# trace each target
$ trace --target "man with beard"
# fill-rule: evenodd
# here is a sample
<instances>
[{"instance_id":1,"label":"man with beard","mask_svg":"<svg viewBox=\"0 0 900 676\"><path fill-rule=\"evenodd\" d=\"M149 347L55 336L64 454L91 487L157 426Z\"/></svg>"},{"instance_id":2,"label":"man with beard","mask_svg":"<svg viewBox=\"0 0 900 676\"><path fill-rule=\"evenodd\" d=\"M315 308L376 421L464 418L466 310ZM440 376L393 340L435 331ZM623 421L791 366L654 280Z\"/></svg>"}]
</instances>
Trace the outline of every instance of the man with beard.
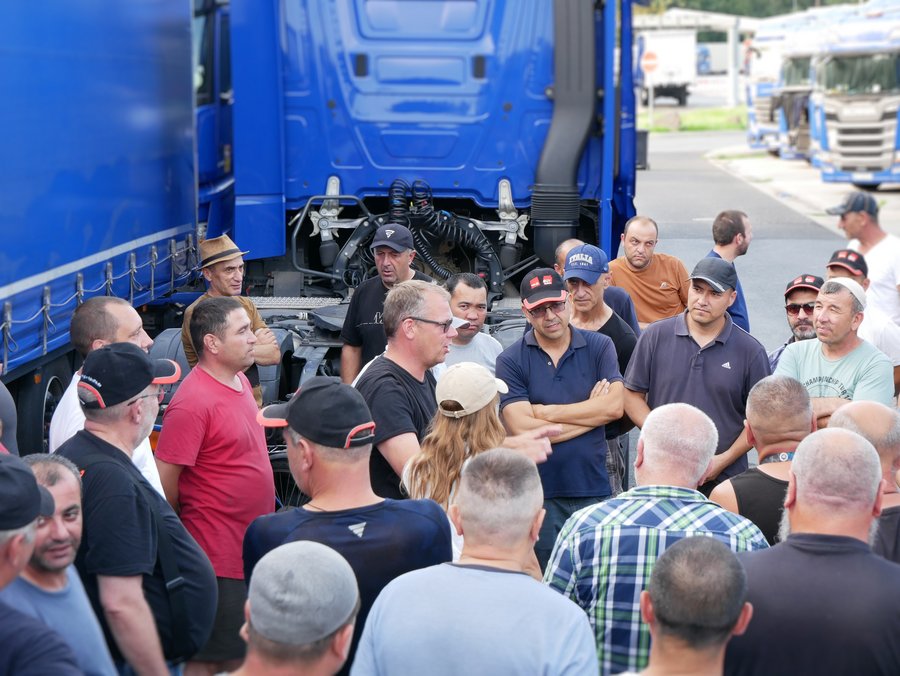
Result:
<instances>
[{"instance_id":1,"label":"man with beard","mask_svg":"<svg viewBox=\"0 0 900 676\"><path fill-rule=\"evenodd\" d=\"M798 446L789 476L783 541L768 550L738 555L747 572L749 602L753 605L753 620L744 635L732 638L726 653L726 674L898 674L900 665L900 566L873 553L868 543L882 508L882 468L874 446L858 435L845 429L826 429L811 434Z\"/></svg>"},{"instance_id":2,"label":"man with beard","mask_svg":"<svg viewBox=\"0 0 900 676\"><path fill-rule=\"evenodd\" d=\"M746 255L753 237L752 226L746 213L735 210L727 210L720 213L714 220L712 230L714 242L714 247L707 255L707 257L721 258L733 264L737 257ZM727 309L735 324L749 333L749 318L747 305L741 285L738 278L735 289L736 295L735 302Z\"/></svg>"},{"instance_id":3,"label":"man with beard","mask_svg":"<svg viewBox=\"0 0 900 676\"><path fill-rule=\"evenodd\" d=\"M42 622L57 632L70 647L85 674L111 676L117 674L100 626L73 563L82 537L81 477L78 468L67 459L58 455L33 454L23 458L32 470L39 485L45 487L54 498L56 512L51 516L38 518L33 554L18 578L0 592L0 599Z\"/></svg>"},{"instance_id":4,"label":"man with beard","mask_svg":"<svg viewBox=\"0 0 900 676\"><path fill-rule=\"evenodd\" d=\"M802 274L787 283L784 296L786 316L792 335L783 345L768 354L770 368L774 372L782 354L788 345L800 341L814 339L816 335L812 317L816 298L824 282L823 278L810 274Z\"/></svg>"},{"instance_id":5,"label":"man with beard","mask_svg":"<svg viewBox=\"0 0 900 676\"><path fill-rule=\"evenodd\" d=\"M613 285L624 289L633 301L641 329L653 322L677 315L687 307L689 286L687 270L679 259L673 256L654 252L658 239L658 226L653 220L645 216L635 216L627 222L621 238L624 255L610 262L610 270Z\"/></svg>"},{"instance_id":6,"label":"man with beard","mask_svg":"<svg viewBox=\"0 0 900 676\"><path fill-rule=\"evenodd\" d=\"M859 400L877 401L891 406L893 402L893 367L889 359L875 347L858 337L857 332L863 319L866 302L865 292L859 284L849 278L834 278L824 283L816 299L813 316L817 337L816 341L805 341L789 345L780 358L776 374L789 376L801 382L807 389L812 399L814 412L820 428L827 426L831 414L850 401Z\"/></svg>"}]
</instances>

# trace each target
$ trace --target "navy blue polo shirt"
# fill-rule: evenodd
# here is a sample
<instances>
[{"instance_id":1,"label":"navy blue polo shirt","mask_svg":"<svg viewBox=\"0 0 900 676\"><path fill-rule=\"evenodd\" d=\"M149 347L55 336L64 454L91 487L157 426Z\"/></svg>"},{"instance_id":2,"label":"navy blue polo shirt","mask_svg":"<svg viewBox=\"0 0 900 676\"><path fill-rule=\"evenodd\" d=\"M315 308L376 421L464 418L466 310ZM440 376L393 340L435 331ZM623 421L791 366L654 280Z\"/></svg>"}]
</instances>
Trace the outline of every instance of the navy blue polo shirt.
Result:
<instances>
[{"instance_id":1,"label":"navy blue polo shirt","mask_svg":"<svg viewBox=\"0 0 900 676\"><path fill-rule=\"evenodd\" d=\"M501 396L501 409L511 403L525 401L535 404L571 404L587 400L595 384L602 379L614 382L623 380L618 369L615 347L607 336L570 327L571 336L570 345L555 367L546 352L539 346L532 330L498 356L496 364L496 376L508 384L509 392ZM538 465L545 498L572 497L603 497L611 494L605 464L607 448L604 427L601 425L582 435L553 445L553 452L547 461Z\"/></svg>"},{"instance_id":2,"label":"navy blue polo shirt","mask_svg":"<svg viewBox=\"0 0 900 676\"><path fill-rule=\"evenodd\" d=\"M647 403L651 410L665 404L678 402L690 404L705 412L715 423L719 436L717 454L727 450L742 432L746 403L751 388L761 379L771 374L767 354L762 345L746 332L737 328L726 312L726 323L716 339L701 349L689 332L685 313L653 323L644 330L637 343L625 376L625 387L632 391L647 393ZM748 468L746 454L722 471L721 478L735 476Z\"/></svg>"}]
</instances>

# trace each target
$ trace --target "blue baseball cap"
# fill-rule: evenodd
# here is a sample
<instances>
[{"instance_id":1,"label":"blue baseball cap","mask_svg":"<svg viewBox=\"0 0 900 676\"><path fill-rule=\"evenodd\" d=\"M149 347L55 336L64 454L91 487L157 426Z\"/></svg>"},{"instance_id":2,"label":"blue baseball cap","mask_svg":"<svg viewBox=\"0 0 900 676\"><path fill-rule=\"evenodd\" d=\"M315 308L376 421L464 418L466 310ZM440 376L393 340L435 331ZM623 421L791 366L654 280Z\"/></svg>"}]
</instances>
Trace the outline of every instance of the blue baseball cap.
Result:
<instances>
[{"instance_id":1,"label":"blue baseball cap","mask_svg":"<svg viewBox=\"0 0 900 676\"><path fill-rule=\"evenodd\" d=\"M609 271L609 262L606 253L598 247L590 244L585 244L574 247L570 250L566 258L564 280L577 278L591 285L596 284L601 275Z\"/></svg>"}]
</instances>

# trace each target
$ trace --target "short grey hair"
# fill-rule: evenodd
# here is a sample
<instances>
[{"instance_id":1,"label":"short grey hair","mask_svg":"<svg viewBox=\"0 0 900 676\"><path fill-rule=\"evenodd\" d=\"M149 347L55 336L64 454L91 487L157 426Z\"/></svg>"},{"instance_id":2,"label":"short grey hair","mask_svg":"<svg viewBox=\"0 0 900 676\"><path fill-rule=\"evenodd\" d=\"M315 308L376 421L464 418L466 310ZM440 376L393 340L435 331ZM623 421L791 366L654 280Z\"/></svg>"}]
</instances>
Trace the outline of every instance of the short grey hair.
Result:
<instances>
[{"instance_id":1,"label":"short grey hair","mask_svg":"<svg viewBox=\"0 0 900 676\"><path fill-rule=\"evenodd\" d=\"M686 403L671 403L653 409L647 417L641 430L640 438L644 443L644 462L653 469L666 468L681 477L698 482L703 476L716 451L718 443L718 432L712 420L700 409Z\"/></svg>"},{"instance_id":2,"label":"short grey hair","mask_svg":"<svg viewBox=\"0 0 900 676\"><path fill-rule=\"evenodd\" d=\"M826 507L831 511L847 512L871 508L878 493L882 477L880 459L873 445L861 436L846 429L829 428L817 431L805 438L797 447L790 470L795 477L798 502L809 503Z\"/></svg>"},{"instance_id":3,"label":"short grey hair","mask_svg":"<svg viewBox=\"0 0 900 676\"><path fill-rule=\"evenodd\" d=\"M0 547L4 546L8 542L19 535L24 535L26 542L30 543L34 541L36 533L37 518L30 523L18 528L9 530L0 530Z\"/></svg>"},{"instance_id":4,"label":"short grey hair","mask_svg":"<svg viewBox=\"0 0 900 676\"><path fill-rule=\"evenodd\" d=\"M848 287L834 280L827 280L820 289L820 293L826 295L835 295L844 292L849 295L851 301L852 313L860 313L864 312L864 308L862 304Z\"/></svg>"},{"instance_id":5,"label":"short grey hair","mask_svg":"<svg viewBox=\"0 0 900 676\"><path fill-rule=\"evenodd\" d=\"M51 454L36 453L22 457L23 461L30 467L38 483L47 487L55 486L61 479L63 475L63 470L68 471L75 478L80 490L82 486L81 471L71 460L55 453Z\"/></svg>"},{"instance_id":6,"label":"short grey hair","mask_svg":"<svg viewBox=\"0 0 900 676\"><path fill-rule=\"evenodd\" d=\"M831 417L829 421L829 428L842 428L856 433L871 443L881 457L896 464L900 458L900 412L879 402L869 401L858 401L849 403L839 408ZM876 408L884 413L889 422L886 426L877 420L880 416L864 415L863 410Z\"/></svg>"},{"instance_id":7,"label":"short grey hair","mask_svg":"<svg viewBox=\"0 0 900 676\"><path fill-rule=\"evenodd\" d=\"M534 462L518 452L507 448L495 448L477 455L464 466L455 500L466 529L466 538L484 542L489 541L504 546L511 546L527 537L530 527L543 504L543 492L537 468Z\"/></svg>"},{"instance_id":8,"label":"short grey hair","mask_svg":"<svg viewBox=\"0 0 900 676\"><path fill-rule=\"evenodd\" d=\"M751 427L766 431L790 429L804 427L810 432L813 413L812 403L807 390L802 383L791 377L783 375L770 375L758 381L750 391L746 406L746 418Z\"/></svg>"},{"instance_id":9,"label":"short grey hair","mask_svg":"<svg viewBox=\"0 0 900 676\"><path fill-rule=\"evenodd\" d=\"M429 293L437 294L449 303L450 295L444 288L432 283L421 280L409 280L395 285L388 293L384 301L383 324L386 336L389 341L396 333L402 321L411 316L418 316L422 314Z\"/></svg>"}]
</instances>

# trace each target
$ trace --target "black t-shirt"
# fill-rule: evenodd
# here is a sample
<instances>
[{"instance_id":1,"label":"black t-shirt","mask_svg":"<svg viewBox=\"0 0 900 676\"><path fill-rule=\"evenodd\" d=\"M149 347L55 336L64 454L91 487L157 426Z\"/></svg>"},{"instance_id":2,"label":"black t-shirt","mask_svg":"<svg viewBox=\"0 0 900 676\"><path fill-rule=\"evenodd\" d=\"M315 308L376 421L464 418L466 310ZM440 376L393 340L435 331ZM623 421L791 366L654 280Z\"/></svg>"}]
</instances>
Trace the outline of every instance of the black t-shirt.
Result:
<instances>
[{"instance_id":1,"label":"black t-shirt","mask_svg":"<svg viewBox=\"0 0 900 676\"><path fill-rule=\"evenodd\" d=\"M411 571L450 561L452 557L452 544L449 523L443 509L431 500L407 500L397 501L388 499L374 505L330 512L314 512L299 508L257 518L248 528L243 545L245 578L249 583L254 567L265 554L284 543L305 540L315 541L333 548L347 560L357 577L361 603L350 652L342 673L348 674L371 606L382 589L395 578Z\"/></svg>"},{"instance_id":2,"label":"black t-shirt","mask_svg":"<svg viewBox=\"0 0 900 676\"><path fill-rule=\"evenodd\" d=\"M74 462L83 471L83 536L75 563L116 662L124 660L108 626L99 597L97 575L126 577L142 575L144 595L153 614L164 651L168 660L179 656L173 654L173 622L163 576L157 557L157 538L152 513L144 495L152 495L170 538L180 572L184 580L183 595L189 618L186 624L191 641L198 650L205 643L212 629L217 602L217 589L215 575L209 560L167 502L155 491L123 452L83 429L59 448L58 453ZM98 462L88 465L87 456L95 454L107 457L113 462ZM138 489L137 483L144 484L145 492Z\"/></svg>"},{"instance_id":3,"label":"black t-shirt","mask_svg":"<svg viewBox=\"0 0 900 676\"><path fill-rule=\"evenodd\" d=\"M598 333L605 335L611 339L616 350L619 372L623 377L637 341L637 338L632 328L614 311L611 316L602 327L597 330ZM614 439L622 434L622 424L619 419L606 424L605 429L605 439Z\"/></svg>"},{"instance_id":4,"label":"black t-shirt","mask_svg":"<svg viewBox=\"0 0 900 676\"><path fill-rule=\"evenodd\" d=\"M378 357L361 377L356 386L365 399L371 411L375 425L375 447L370 458L370 473L373 489L381 497L400 499L406 497L400 487L400 479L378 449L379 443L404 433L415 433L420 443L437 409L435 394L436 381L430 370L426 372L424 381L419 381L403 368L386 358Z\"/></svg>"},{"instance_id":5,"label":"black t-shirt","mask_svg":"<svg viewBox=\"0 0 900 676\"><path fill-rule=\"evenodd\" d=\"M79 668L76 658L69 647L58 634L39 621L5 604L0 601L0 674L22 676L79 676L84 672Z\"/></svg>"},{"instance_id":6,"label":"black t-shirt","mask_svg":"<svg viewBox=\"0 0 900 676\"><path fill-rule=\"evenodd\" d=\"M616 349L618 363L620 374L624 375L637 341L637 337L629 325L617 314L614 311L611 316L603 326L599 328L597 332L607 336L611 339Z\"/></svg>"},{"instance_id":7,"label":"black t-shirt","mask_svg":"<svg viewBox=\"0 0 900 676\"><path fill-rule=\"evenodd\" d=\"M342 340L349 345L362 348L361 366L383 353L386 347L386 337L384 332L382 316L386 296L389 290L382 282L379 275L361 283L352 296L341 333ZM431 282L431 278L418 271L414 271L412 279Z\"/></svg>"},{"instance_id":8,"label":"black t-shirt","mask_svg":"<svg viewBox=\"0 0 900 676\"><path fill-rule=\"evenodd\" d=\"M753 616L745 634L731 638L727 648L724 673L728 675L813 674L854 674L896 676L900 670L900 566L875 555L864 542L850 537L797 533L772 548L737 554L747 574L748 600L753 606Z\"/></svg>"},{"instance_id":9,"label":"black t-shirt","mask_svg":"<svg viewBox=\"0 0 900 676\"><path fill-rule=\"evenodd\" d=\"M878 530L872 548L875 553L893 562L900 564L900 506L884 508L878 522Z\"/></svg>"},{"instance_id":10,"label":"black t-shirt","mask_svg":"<svg viewBox=\"0 0 900 676\"><path fill-rule=\"evenodd\" d=\"M776 544L788 482L767 474L756 467L748 470L730 479L738 507L739 514L751 520L758 526L770 545Z\"/></svg>"}]
</instances>

